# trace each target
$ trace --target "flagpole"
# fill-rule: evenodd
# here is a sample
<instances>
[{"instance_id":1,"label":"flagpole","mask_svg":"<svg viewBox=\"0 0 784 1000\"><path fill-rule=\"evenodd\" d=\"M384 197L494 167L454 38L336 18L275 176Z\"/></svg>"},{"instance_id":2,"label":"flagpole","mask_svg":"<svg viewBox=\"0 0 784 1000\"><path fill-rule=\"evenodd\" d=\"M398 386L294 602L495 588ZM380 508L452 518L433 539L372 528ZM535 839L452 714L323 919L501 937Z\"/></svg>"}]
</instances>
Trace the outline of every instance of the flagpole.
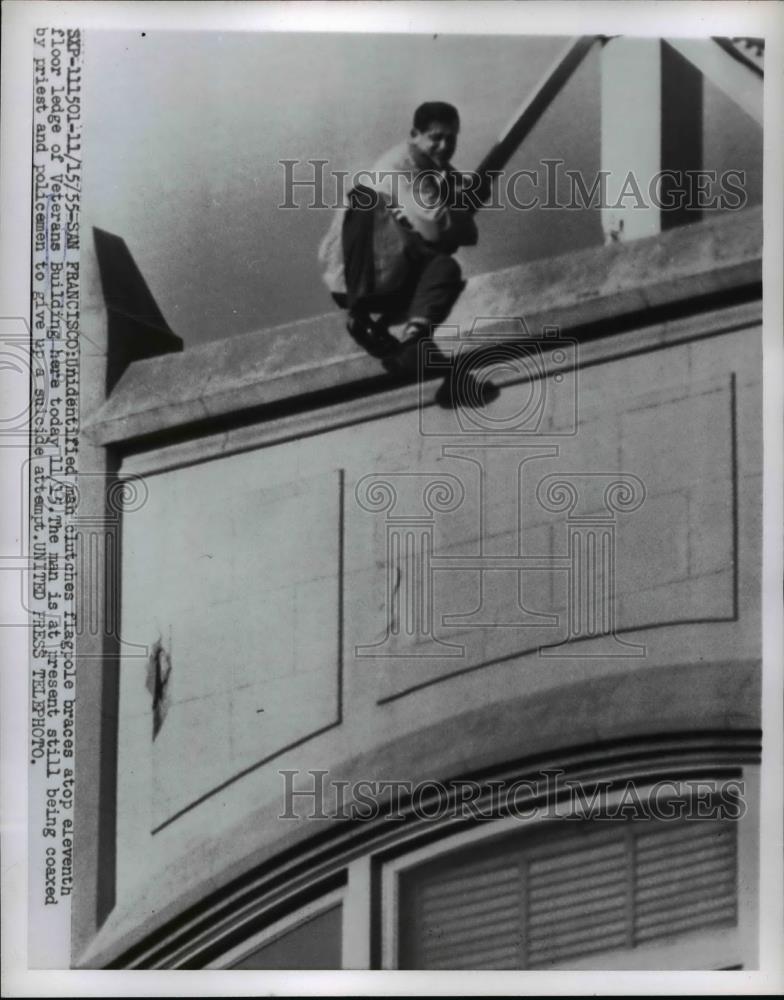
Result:
<instances>
[{"instance_id":1,"label":"flagpole","mask_svg":"<svg viewBox=\"0 0 784 1000\"><path fill-rule=\"evenodd\" d=\"M570 44L545 74L533 92L516 111L514 117L476 169L475 173L481 176L480 186L473 193L476 197L470 210L475 211L480 207L479 202L486 202L490 196L493 179L491 172L501 170L511 158L522 142L532 130L551 103L597 41L606 41L605 36L580 36Z\"/></svg>"}]
</instances>

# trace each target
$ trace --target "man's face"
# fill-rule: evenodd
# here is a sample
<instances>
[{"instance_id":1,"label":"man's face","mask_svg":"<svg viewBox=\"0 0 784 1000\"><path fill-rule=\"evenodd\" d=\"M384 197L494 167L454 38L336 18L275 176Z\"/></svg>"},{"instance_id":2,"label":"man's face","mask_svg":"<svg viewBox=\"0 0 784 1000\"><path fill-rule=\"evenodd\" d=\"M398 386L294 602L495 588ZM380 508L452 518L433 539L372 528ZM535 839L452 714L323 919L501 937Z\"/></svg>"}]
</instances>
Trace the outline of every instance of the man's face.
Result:
<instances>
[{"instance_id":1,"label":"man's face","mask_svg":"<svg viewBox=\"0 0 784 1000\"><path fill-rule=\"evenodd\" d=\"M459 128L456 123L444 122L432 122L424 132L411 128L411 142L423 153L432 159L438 167L444 167L451 159L455 150Z\"/></svg>"}]
</instances>

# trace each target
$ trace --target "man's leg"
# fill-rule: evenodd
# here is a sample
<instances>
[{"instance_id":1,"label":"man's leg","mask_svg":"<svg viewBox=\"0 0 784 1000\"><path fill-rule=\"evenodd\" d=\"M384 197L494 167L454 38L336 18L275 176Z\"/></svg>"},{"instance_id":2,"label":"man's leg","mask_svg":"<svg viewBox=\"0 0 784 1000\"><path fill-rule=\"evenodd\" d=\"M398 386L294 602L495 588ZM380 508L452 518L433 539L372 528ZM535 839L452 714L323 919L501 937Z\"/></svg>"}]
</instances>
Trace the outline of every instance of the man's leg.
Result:
<instances>
[{"instance_id":1,"label":"man's leg","mask_svg":"<svg viewBox=\"0 0 784 1000\"><path fill-rule=\"evenodd\" d=\"M410 378L419 374L420 343L432 334L432 327L444 323L465 285L459 265L452 257L444 254L436 254L427 262L416 285L408 310L409 317L400 351L384 361L385 366L392 373ZM469 368L455 373L449 371L436 394L437 403L446 408L484 406L498 398L500 390L487 379L479 380ZM443 365L438 368L443 374Z\"/></svg>"},{"instance_id":2,"label":"man's leg","mask_svg":"<svg viewBox=\"0 0 784 1000\"><path fill-rule=\"evenodd\" d=\"M346 286L345 302L339 304L348 310L347 329L351 338L372 356L382 359L399 348L399 343L389 332L384 325L375 323L370 316L374 294L374 264L373 241L375 212L372 208L362 207L357 202L357 195L362 192L366 197L365 204L372 204L373 193L361 188L351 192L352 202L343 222L342 239ZM367 195L371 196L368 203Z\"/></svg>"},{"instance_id":3,"label":"man's leg","mask_svg":"<svg viewBox=\"0 0 784 1000\"><path fill-rule=\"evenodd\" d=\"M462 276L460 266L454 258L446 254L435 254L429 259L420 273L408 310L409 316L407 328L411 327L413 332L423 328L428 332L433 325L438 325L445 320L465 286Z\"/></svg>"},{"instance_id":4,"label":"man's leg","mask_svg":"<svg viewBox=\"0 0 784 1000\"><path fill-rule=\"evenodd\" d=\"M465 285L458 262L451 256L444 254L433 254L425 262L421 270L408 306L408 318L400 351L390 359L389 369L395 373L409 376L416 375L420 342L431 335L432 327L440 324L446 319Z\"/></svg>"},{"instance_id":5,"label":"man's leg","mask_svg":"<svg viewBox=\"0 0 784 1000\"><path fill-rule=\"evenodd\" d=\"M369 354L374 357L382 359L399 350L400 343L389 331L383 323L374 321L370 315L370 309L363 303L359 303L349 314L347 321L347 330L352 339Z\"/></svg>"}]
</instances>

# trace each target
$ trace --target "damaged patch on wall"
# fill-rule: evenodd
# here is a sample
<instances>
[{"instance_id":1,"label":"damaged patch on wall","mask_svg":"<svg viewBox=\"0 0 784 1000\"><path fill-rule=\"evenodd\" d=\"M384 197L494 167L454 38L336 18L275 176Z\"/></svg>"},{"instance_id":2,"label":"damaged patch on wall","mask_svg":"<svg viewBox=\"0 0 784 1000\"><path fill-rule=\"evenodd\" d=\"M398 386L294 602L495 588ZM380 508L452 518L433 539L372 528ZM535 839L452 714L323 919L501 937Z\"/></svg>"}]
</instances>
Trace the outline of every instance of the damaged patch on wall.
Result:
<instances>
[{"instance_id":1,"label":"damaged patch on wall","mask_svg":"<svg viewBox=\"0 0 784 1000\"><path fill-rule=\"evenodd\" d=\"M153 740L157 737L168 711L170 703L170 683L172 668L171 657L169 653L164 647L160 636L151 649L147 667L146 686L152 695L152 703L153 723L152 736Z\"/></svg>"}]
</instances>

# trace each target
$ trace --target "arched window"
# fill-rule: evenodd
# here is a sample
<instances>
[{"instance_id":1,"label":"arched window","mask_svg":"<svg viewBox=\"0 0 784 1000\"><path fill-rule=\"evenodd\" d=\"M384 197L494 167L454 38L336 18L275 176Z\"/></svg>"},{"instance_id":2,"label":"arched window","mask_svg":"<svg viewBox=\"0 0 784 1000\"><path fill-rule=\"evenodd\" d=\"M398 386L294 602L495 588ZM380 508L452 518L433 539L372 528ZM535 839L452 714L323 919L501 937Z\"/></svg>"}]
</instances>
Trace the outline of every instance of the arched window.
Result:
<instances>
[{"instance_id":1,"label":"arched window","mask_svg":"<svg viewBox=\"0 0 784 1000\"><path fill-rule=\"evenodd\" d=\"M416 809L413 797L396 820L383 813L370 823L335 826L333 838L310 845L239 881L166 936L153 942L132 961L138 967L268 969L718 970L757 967L758 771L753 750L704 748L700 743L666 741L644 760L639 750L631 767L623 768L621 753L566 768L522 772L518 765L481 784L476 813L466 815L461 797L447 797L436 814L435 798ZM549 791L531 779L532 774L561 776ZM534 787L534 795L518 800L513 790Z\"/></svg>"},{"instance_id":2,"label":"arched window","mask_svg":"<svg viewBox=\"0 0 784 1000\"><path fill-rule=\"evenodd\" d=\"M633 821L599 820L545 822L535 833L519 830L483 844L464 847L408 868L400 875L398 902L398 967L406 969L499 969L608 968L631 961L639 967L662 968L660 963L692 957L701 968L733 956L738 918L737 854L737 821L688 819L674 823L654 819Z\"/></svg>"}]
</instances>

